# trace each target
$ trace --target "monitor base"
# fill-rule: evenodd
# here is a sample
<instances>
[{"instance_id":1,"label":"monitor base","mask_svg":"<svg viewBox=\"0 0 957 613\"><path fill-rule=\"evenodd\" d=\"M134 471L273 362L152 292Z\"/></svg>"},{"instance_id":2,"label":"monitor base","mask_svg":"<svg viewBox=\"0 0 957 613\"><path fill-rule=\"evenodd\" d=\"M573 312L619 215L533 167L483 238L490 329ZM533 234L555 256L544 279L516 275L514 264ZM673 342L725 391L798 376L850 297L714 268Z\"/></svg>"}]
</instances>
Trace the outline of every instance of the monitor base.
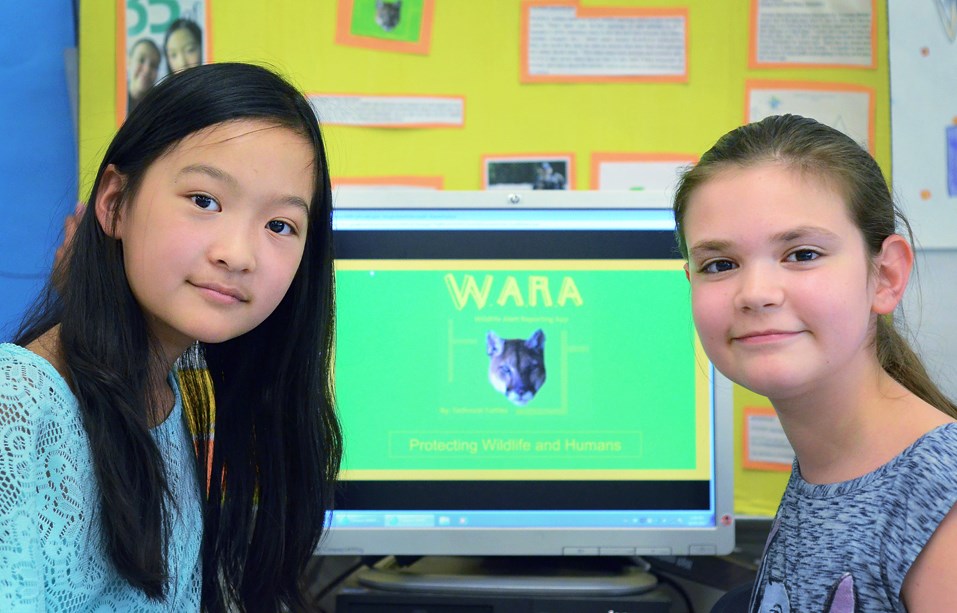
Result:
<instances>
[{"instance_id":1,"label":"monitor base","mask_svg":"<svg viewBox=\"0 0 957 613\"><path fill-rule=\"evenodd\" d=\"M356 577L359 584L373 589L396 592L455 594L516 594L534 596L616 596L637 594L652 590L657 584L656 578L644 569L636 566L632 558L593 557L459 557L432 556L422 558L407 566L401 566L392 558L388 558L382 563L359 572Z\"/></svg>"}]
</instances>

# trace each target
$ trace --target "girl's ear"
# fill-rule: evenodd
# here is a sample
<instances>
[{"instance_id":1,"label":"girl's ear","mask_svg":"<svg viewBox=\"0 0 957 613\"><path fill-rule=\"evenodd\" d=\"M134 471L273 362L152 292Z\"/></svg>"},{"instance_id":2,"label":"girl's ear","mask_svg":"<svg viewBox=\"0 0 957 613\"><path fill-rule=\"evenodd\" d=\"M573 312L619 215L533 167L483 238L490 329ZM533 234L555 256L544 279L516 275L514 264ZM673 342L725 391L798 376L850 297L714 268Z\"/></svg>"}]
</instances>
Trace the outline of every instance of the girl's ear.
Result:
<instances>
[{"instance_id":1,"label":"girl's ear","mask_svg":"<svg viewBox=\"0 0 957 613\"><path fill-rule=\"evenodd\" d=\"M875 294L872 306L872 311L878 314L887 314L892 312L900 302L906 289L912 269L914 258L913 250L909 244L902 236L894 234L885 239L881 251L876 261L876 281Z\"/></svg>"},{"instance_id":2,"label":"girl's ear","mask_svg":"<svg viewBox=\"0 0 957 613\"><path fill-rule=\"evenodd\" d=\"M119 208L122 202L127 178L119 172L114 165L110 164L106 168L101 176L94 205L97 219L104 233L117 240L121 240Z\"/></svg>"}]
</instances>

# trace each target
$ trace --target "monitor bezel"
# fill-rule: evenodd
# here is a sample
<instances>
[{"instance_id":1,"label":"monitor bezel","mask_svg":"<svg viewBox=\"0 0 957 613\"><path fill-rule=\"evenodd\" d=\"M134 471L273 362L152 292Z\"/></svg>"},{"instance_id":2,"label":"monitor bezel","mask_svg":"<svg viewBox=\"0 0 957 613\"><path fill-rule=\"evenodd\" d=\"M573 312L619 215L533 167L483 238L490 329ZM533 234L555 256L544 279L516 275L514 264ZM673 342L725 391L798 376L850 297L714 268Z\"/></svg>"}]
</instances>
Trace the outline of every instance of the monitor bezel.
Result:
<instances>
[{"instance_id":1,"label":"monitor bezel","mask_svg":"<svg viewBox=\"0 0 957 613\"><path fill-rule=\"evenodd\" d=\"M734 546L733 480L734 472L733 436L733 384L708 364L712 378L714 445L714 488L715 520L713 525L701 527L546 527L494 528L443 526L439 527L344 527L330 525L316 551L323 555L471 556L720 555L730 553ZM403 189L397 190L358 188L349 187L335 190L334 208L355 210L424 209L532 210L549 209L671 209L671 194L664 191L447 191Z\"/></svg>"}]
</instances>

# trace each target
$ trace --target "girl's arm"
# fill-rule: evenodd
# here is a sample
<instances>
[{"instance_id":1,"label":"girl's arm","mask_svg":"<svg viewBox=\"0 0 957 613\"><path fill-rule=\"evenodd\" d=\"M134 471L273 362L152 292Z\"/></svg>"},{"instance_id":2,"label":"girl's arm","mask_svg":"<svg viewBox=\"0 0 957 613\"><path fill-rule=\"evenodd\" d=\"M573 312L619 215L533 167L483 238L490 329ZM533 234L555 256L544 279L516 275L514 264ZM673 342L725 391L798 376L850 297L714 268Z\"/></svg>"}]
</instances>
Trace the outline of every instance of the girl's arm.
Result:
<instances>
[{"instance_id":1,"label":"girl's arm","mask_svg":"<svg viewBox=\"0 0 957 613\"><path fill-rule=\"evenodd\" d=\"M953 507L942 521L909 570L902 586L902 599L909 613L934 612L946 610L957 610L957 569L955 569L953 552L957 551L957 507Z\"/></svg>"}]
</instances>

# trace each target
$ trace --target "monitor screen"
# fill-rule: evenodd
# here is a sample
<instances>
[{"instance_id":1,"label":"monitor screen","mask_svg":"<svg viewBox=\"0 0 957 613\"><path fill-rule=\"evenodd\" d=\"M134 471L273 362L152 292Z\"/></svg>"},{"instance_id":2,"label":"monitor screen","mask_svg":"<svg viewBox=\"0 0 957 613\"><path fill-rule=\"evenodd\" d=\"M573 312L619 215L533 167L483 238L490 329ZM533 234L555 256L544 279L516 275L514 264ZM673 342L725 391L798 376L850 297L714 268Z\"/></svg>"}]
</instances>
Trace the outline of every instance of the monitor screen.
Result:
<instances>
[{"instance_id":1,"label":"monitor screen","mask_svg":"<svg viewBox=\"0 0 957 613\"><path fill-rule=\"evenodd\" d=\"M335 385L345 444L339 495L320 552L333 555L683 555L728 553L733 545L731 421L731 384L715 374L694 332L684 263L676 249L671 205L660 195L631 192L448 192L359 190L337 193L334 215L337 312Z\"/></svg>"}]
</instances>

